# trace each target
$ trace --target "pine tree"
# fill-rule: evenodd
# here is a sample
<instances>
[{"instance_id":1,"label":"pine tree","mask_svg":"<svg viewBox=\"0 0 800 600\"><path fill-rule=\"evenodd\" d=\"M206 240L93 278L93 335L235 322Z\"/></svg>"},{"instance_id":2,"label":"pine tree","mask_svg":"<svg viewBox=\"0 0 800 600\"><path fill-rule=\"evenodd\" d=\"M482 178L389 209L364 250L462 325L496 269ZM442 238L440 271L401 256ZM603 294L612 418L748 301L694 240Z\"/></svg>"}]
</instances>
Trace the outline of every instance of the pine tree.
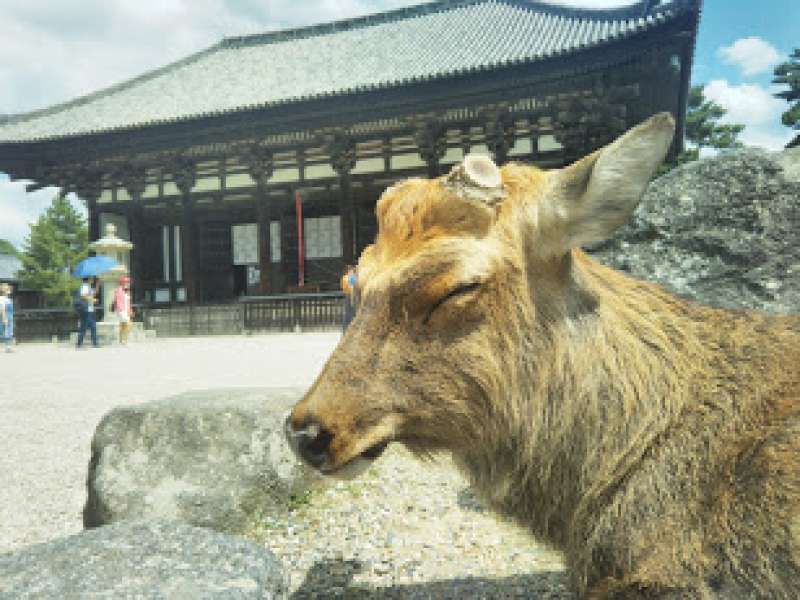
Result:
<instances>
[{"instance_id":1,"label":"pine tree","mask_svg":"<svg viewBox=\"0 0 800 600\"><path fill-rule=\"evenodd\" d=\"M21 282L26 288L41 291L47 305L58 307L67 306L80 283L71 275L71 271L79 261L88 255L88 233L85 221L66 198L59 194L53 200L52 204L31 228L25 242L21 256L23 266L20 275Z\"/></svg>"},{"instance_id":2,"label":"pine tree","mask_svg":"<svg viewBox=\"0 0 800 600\"><path fill-rule=\"evenodd\" d=\"M697 147L688 151L694 159L698 158L702 148L714 148L718 149L737 148L743 146L737 138L744 128L744 125L736 124L720 124L719 121L727 112L723 107L705 98L703 91L703 86L692 86L689 92L686 121L686 139Z\"/></svg>"},{"instance_id":3,"label":"pine tree","mask_svg":"<svg viewBox=\"0 0 800 600\"><path fill-rule=\"evenodd\" d=\"M704 85L690 87L687 104L687 111L685 123L685 139L692 143L694 147L686 149L678 155L672 163L666 163L658 170L657 175L661 175L680 165L699 159L702 148L728 149L742 147L742 143L738 140L738 136L746 126L738 124L720 124L719 120L727 113L726 109L714 102L706 99L703 92Z\"/></svg>"},{"instance_id":4,"label":"pine tree","mask_svg":"<svg viewBox=\"0 0 800 600\"><path fill-rule=\"evenodd\" d=\"M775 78L773 80L774 84L788 85L789 89L775 94L776 97L784 99L790 103L790 108L782 114L782 123L787 126L795 130L800 131L800 48L795 48L788 61L777 66L774 71ZM800 147L800 132L796 137L788 143L787 148L796 147Z\"/></svg>"}]
</instances>

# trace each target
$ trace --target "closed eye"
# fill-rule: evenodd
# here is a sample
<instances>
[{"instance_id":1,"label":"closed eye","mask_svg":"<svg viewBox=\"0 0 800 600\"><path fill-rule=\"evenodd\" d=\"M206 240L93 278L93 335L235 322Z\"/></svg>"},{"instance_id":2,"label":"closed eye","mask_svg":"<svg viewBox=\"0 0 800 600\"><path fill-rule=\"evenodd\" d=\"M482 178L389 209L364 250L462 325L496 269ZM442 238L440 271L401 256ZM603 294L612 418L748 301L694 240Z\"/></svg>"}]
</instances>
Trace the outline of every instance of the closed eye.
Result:
<instances>
[{"instance_id":1,"label":"closed eye","mask_svg":"<svg viewBox=\"0 0 800 600\"><path fill-rule=\"evenodd\" d=\"M435 304L431 308L428 313L423 322L427 324L432 314L441 306L446 302L452 299L472 293L480 287L480 283L475 282L460 285L449 292L437 300Z\"/></svg>"}]
</instances>

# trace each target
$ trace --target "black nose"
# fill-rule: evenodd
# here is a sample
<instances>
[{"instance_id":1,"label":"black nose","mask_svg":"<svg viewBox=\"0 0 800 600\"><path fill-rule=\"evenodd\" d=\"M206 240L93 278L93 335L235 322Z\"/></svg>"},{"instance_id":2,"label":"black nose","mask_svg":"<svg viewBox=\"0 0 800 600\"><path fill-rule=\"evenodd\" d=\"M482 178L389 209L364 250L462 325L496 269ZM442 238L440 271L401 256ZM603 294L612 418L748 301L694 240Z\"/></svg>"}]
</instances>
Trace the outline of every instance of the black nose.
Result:
<instances>
[{"instance_id":1,"label":"black nose","mask_svg":"<svg viewBox=\"0 0 800 600\"><path fill-rule=\"evenodd\" d=\"M313 467L318 468L324 464L328 457L328 451L334 436L331 432L323 427L316 421L308 418L303 424L302 429L296 430L291 423L291 417L286 417L285 430L289 444L297 455Z\"/></svg>"}]
</instances>

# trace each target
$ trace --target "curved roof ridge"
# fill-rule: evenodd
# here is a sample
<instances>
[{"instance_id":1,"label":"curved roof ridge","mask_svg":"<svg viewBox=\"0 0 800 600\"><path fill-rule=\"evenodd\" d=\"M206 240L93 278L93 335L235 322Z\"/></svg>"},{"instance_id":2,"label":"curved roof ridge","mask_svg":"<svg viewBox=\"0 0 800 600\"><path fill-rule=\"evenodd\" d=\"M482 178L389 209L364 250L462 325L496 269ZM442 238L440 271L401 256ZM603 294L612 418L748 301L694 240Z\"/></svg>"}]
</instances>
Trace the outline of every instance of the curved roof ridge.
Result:
<instances>
[{"instance_id":1,"label":"curved roof ridge","mask_svg":"<svg viewBox=\"0 0 800 600\"><path fill-rule=\"evenodd\" d=\"M259 45L312 37L393 22L401 19L418 17L475 5L491 2L516 6L520 8L566 17L596 20L626 20L634 18L642 18L666 9L682 8L699 0L669 0L665 2L657 0L636 0L632 5L611 8L576 7L559 4L559 0L433 0L414 5L356 17L299 27L224 38L220 44L223 47L236 47L248 45Z\"/></svg>"},{"instance_id":2,"label":"curved roof ridge","mask_svg":"<svg viewBox=\"0 0 800 600\"><path fill-rule=\"evenodd\" d=\"M142 82L159 76L168 71L190 64L215 51L222 47L222 42L218 42L209 47L191 54L181 59L157 68L147 71L135 77L68 100L54 105L24 113L14 113L6 115L0 115L0 124L5 125L20 123L29 119L41 117L84 104L111 94L134 86Z\"/></svg>"},{"instance_id":3,"label":"curved roof ridge","mask_svg":"<svg viewBox=\"0 0 800 600\"><path fill-rule=\"evenodd\" d=\"M607 8L583 7L561 4L562 0L497 0L527 8L533 8L539 11L566 17L597 20L625 20L637 18L643 18L665 10L681 9L699 0L637 0L630 5Z\"/></svg>"}]
</instances>

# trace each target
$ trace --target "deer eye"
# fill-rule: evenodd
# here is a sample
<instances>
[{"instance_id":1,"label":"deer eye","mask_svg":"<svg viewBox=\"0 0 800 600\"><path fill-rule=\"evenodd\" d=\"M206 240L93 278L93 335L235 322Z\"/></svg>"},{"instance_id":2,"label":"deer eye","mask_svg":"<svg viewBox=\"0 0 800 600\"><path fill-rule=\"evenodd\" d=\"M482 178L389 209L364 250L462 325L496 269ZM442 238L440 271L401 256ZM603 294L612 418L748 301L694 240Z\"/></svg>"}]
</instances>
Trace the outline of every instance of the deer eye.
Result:
<instances>
[{"instance_id":1,"label":"deer eye","mask_svg":"<svg viewBox=\"0 0 800 600\"><path fill-rule=\"evenodd\" d=\"M424 320L424 323L427 323L434 312L445 303L451 300L465 296L466 296L474 292L480 287L480 283L476 282L461 284L437 300L435 304L432 306Z\"/></svg>"}]
</instances>

